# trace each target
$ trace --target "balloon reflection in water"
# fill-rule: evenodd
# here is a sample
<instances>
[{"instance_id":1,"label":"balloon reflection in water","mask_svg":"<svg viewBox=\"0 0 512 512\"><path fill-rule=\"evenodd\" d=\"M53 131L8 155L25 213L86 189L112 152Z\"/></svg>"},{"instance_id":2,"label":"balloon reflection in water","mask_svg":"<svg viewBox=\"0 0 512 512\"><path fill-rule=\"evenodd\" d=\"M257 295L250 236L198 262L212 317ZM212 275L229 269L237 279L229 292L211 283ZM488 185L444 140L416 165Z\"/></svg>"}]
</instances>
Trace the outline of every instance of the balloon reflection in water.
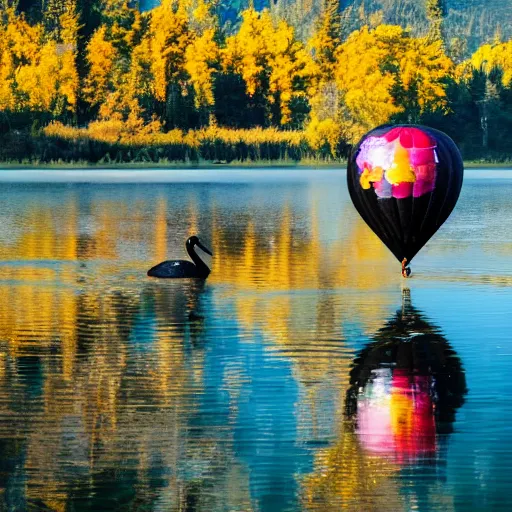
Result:
<instances>
[{"instance_id":1,"label":"balloon reflection in water","mask_svg":"<svg viewBox=\"0 0 512 512\"><path fill-rule=\"evenodd\" d=\"M405 294L403 307L375 336L373 342L363 349L355 360L350 375L350 387L347 392L346 409L349 418L353 419L361 445L368 452L389 457L399 464L413 462L434 457L438 448L438 434L451 433L456 409L462 405L467 390L465 376L461 362L438 328L430 324L410 303L409 297Z\"/></svg>"}]
</instances>

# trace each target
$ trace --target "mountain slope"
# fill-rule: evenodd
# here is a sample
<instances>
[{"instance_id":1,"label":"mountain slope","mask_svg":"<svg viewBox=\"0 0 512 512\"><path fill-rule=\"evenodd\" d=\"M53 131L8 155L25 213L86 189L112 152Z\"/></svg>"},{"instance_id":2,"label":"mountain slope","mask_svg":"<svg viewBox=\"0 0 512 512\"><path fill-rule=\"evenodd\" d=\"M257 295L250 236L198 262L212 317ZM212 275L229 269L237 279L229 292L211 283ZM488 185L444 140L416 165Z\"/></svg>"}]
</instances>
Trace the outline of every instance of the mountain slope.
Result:
<instances>
[{"instance_id":1,"label":"mountain slope","mask_svg":"<svg viewBox=\"0 0 512 512\"><path fill-rule=\"evenodd\" d=\"M490 42L498 30L504 40L512 39L512 0L445 0L445 11L444 32L447 43L455 36L466 42L467 48L466 53L472 52L483 43ZM354 29L369 21L371 15L381 11L382 15L373 18L381 19L383 23L398 24L412 29L415 34L425 33L428 27L425 10L425 2L421 0L340 0L340 10L346 10L350 26L349 30ZM323 0L253 0L256 9L261 10L266 7L273 9L295 26L299 37L307 38L310 33L315 19L322 7ZM222 22L236 27L240 12L249 6L249 0L222 0L221 9ZM160 0L141 0L141 6L144 10L152 9Z\"/></svg>"}]
</instances>

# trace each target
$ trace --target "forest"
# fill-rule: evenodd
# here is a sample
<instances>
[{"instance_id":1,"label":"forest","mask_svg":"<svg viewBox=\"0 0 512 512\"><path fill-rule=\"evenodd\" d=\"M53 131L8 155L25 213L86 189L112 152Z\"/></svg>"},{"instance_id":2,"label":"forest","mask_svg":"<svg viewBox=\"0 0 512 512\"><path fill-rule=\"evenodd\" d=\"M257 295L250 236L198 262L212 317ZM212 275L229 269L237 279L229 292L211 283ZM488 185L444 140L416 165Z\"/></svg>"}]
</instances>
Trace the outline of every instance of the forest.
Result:
<instances>
[{"instance_id":1,"label":"forest","mask_svg":"<svg viewBox=\"0 0 512 512\"><path fill-rule=\"evenodd\" d=\"M336 161L345 159L352 145L367 131L383 123L421 123L443 130L457 142L466 160L497 162L512 160L512 39L505 38L498 23L492 35L485 34L477 41L456 36L443 0L423 0L422 19L415 25L390 23L388 12L352 5L344 7L336 0L329 0L301 10L286 8L278 2L263 8L252 3L226 21L226 7L215 0L164 0L148 9L131 0L56 0L30 1L0 0L0 161L27 163L66 162L118 163L129 162Z\"/></svg>"}]
</instances>

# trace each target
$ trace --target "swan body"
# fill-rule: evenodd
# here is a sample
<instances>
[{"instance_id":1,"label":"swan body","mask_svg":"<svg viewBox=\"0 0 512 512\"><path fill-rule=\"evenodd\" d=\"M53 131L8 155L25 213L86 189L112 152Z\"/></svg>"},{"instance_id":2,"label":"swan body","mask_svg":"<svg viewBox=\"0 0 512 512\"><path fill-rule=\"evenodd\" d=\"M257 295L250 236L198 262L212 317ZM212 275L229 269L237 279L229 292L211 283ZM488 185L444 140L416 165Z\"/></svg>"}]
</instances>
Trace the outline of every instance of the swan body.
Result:
<instances>
[{"instance_id":1,"label":"swan body","mask_svg":"<svg viewBox=\"0 0 512 512\"><path fill-rule=\"evenodd\" d=\"M193 278L206 279L210 273L210 269L201 259L195 251L196 245L212 257L212 252L203 245L196 236L191 236L186 242L186 248L189 255L194 263L186 260L168 260L160 263L150 269L147 273L148 276L162 278Z\"/></svg>"}]
</instances>

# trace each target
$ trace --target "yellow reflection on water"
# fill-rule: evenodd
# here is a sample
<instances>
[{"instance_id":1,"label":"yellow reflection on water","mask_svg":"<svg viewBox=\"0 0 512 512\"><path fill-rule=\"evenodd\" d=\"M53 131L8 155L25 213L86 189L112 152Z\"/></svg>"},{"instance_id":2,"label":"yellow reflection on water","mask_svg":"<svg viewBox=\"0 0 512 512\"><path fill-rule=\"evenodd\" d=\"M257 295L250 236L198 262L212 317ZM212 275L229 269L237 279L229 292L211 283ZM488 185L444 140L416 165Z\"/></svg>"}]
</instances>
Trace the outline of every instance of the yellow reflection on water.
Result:
<instances>
[{"instance_id":1,"label":"yellow reflection on water","mask_svg":"<svg viewBox=\"0 0 512 512\"><path fill-rule=\"evenodd\" d=\"M163 197L159 197L157 202L155 224L155 261L159 262L165 260L167 255L167 200Z\"/></svg>"},{"instance_id":2,"label":"yellow reflection on water","mask_svg":"<svg viewBox=\"0 0 512 512\"><path fill-rule=\"evenodd\" d=\"M289 199L274 207L275 226L245 212L228 216L212 203L209 224L204 222L200 204L191 196L180 206L163 194L150 201L93 197L82 212L78 194L68 196L55 213L53 204L35 201L21 210L19 235L0 243L0 394L8 399L0 405L2 439L22 439L25 444L25 458L27 497L43 501L51 510L68 510L70 481L61 468L68 467L82 479L125 463L135 472L139 495L150 495L151 465L156 457L169 469L190 460L188 472L209 477L208 468L215 467L219 495L232 510L252 510L248 469L236 461L229 432L224 441L206 436L196 443L188 439L189 425L200 412L198 402L205 391L205 351L200 342L209 318L193 317L202 291L189 284L154 282L144 274L153 263L183 255L183 240L174 247L174 239L198 233L209 239L214 253L212 272L205 286L216 291L214 301L232 301L237 324L247 333L263 333L266 353L291 362L293 377L302 390L296 405L299 436L319 438L327 414L322 408L321 393L331 391L336 405L342 407L352 357L344 345L343 332L346 324L357 323L365 333L374 332L388 313L392 299L389 289L400 284L399 264L393 265L386 248L353 213L346 211L334 220L335 240L322 240L321 198L314 198L301 219L295 203ZM320 469L305 481L304 505L312 509L336 510L334 503L363 503L363 510L390 510L398 501L396 486L389 477L397 470L393 464L364 455L352 430L335 417L340 434L334 447L317 451L316 466ZM164 474L161 494L166 510L184 510L194 485L176 473ZM26 358L37 358L41 368L40 408L24 395L28 409L17 410L13 404L24 392L20 370ZM229 394L231 422L235 420L245 377L243 367L234 362L222 377L222 385ZM213 509L205 496L198 510ZM247 335L241 343L255 343L255 337Z\"/></svg>"},{"instance_id":3,"label":"yellow reflection on water","mask_svg":"<svg viewBox=\"0 0 512 512\"><path fill-rule=\"evenodd\" d=\"M257 233L253 220L249 221L241 233L242 248L232 249L226 241L228 235L214 222L211 236L214 253L213 266L209 281L214 284L230 284L246 291L258 293L301 290L323 290L347 288L355 292L360 291L386 289L394 282L399 285L401 277L397 269L388 264L390 259L386 249L361 220L356 219L352 228L340 240L327 247L320 242L320 238L315 203L310 210L311 229L307 236L297 237L291 232L294 221L289 205L285 204L280 215L280 224L275 227L275 235L268 239ZM376 327L388 309L387 294L375 294L361 301L358 293L352 293L344 305L347 313L358 318L370 330ZM266 311L260 311L259 318L267 317L269 322L275 322L275 311L282 311L285 318L288 307L286 297L268 298ZM237 302L241 320L248 324L252 323L250 318L255 316L250 305L258 302L244 296ZM346 231L346 226L340 223L339 231Z\"/></svg>"},{"instance_id":4,"label":"yellow reflection on water","mask_svg":"<svg viewBox=\"0 0 512 512\"><path fill-rule=\"evenodd\" d=\"M333 511L337 510L358 511L362 510L371 512L388 511L397 511L403 509L403 504L398 483L391 478L400 468L384 459L366 454L359 444L353 425L345 423L340 434L340 440L332 447L318 451L315 460L315 467L319 469L304 479L302 501L305 510L324 511Z\"/></svg>"}]
</instances>

